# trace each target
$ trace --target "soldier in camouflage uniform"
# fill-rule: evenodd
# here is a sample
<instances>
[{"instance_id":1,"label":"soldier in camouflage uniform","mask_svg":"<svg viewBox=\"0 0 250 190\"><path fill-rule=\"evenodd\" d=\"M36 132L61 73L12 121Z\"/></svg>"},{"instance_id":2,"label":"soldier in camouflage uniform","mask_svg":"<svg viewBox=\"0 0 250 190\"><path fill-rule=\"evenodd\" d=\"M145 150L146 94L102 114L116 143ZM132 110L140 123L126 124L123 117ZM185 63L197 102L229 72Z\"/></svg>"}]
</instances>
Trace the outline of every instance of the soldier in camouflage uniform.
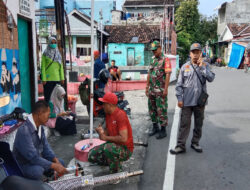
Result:
<instances>
[{"instance_id":1,"label":"soldier in camouflage uniform","mask_svg":"<svg viewBox=\"0 0 250 190\"><path fill-rule=\"evenodd\" d=\"M127 148L127 147L123 145L123 146L116 145L115 143L108 142L103 144L102 144L91 149L88 160L90 161L88 162L97 163L98 165L105 166L109 166L110 170L110 173L115 173L121 171L122 171L122 167L121 162L124 161L128 160L132 154Z\"/></svg>"},{"instance_id":2,"label":"soldier in camouflage uniform","mask_svg":"<svg viewBox=\"0 0 250 190\"><path fill-rule=\"evenodd\" d=\"M168 118L167 114L168 102L167 97L170 78L171 72L171 67L170 60L162 54L162 50L159 41L154 41L151 45L151 50L153 51L154 55L151 60L149 67L147 80L146 93L148 97L148 104L149 112L151 119L153 123L153 128L149 135L152 136L158 133L157 139L161 139L166 137L166 128L168 124ZM159 130L158 125L159 123L161 127L161 130Z\"/></svg>"},{"instance_id":3,"label":"soldier in camouflage uniform","mask_svg":"<svg viewBox=\"0 0 250 190\"><path fill-rule=\"evenodd\" d=\"M88 158L89 162L96 163L100 165L105 165L109 166L111 174L112 173L120 172L122 169L121 162L129 159L132 154L134 147L133 141L132 130L130 123L127 116L125 112L117 107L118 97L113 93L107 92L103 98L98 99L103 102L104 109L106 116L106 129L104 130L101 125L96 129L99 135L100 139L107 142L99 146L93 148L89 151Z\"/></svg>"}]
</instances>

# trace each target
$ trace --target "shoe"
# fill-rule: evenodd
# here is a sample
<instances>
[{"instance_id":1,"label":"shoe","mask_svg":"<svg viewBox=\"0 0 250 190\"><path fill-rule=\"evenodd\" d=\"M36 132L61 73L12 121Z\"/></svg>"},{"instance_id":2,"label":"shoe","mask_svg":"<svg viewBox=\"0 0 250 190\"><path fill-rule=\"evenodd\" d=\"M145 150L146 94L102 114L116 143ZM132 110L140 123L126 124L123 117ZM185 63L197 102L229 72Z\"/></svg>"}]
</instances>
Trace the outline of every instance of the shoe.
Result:
<instances>
[{"instance_id":1,"label":"shoe","mask_svg":"<svg viewBox=\"0 0 250 190\"><path fill-rule=\"evenodd\" d=\"M153 123L153 128L149 134L149 136L152 136L158 133L159 131L158 124L157 123Z\"/></svg>"},{"instance_id":2,"label":"shoe","mask_svg":"<svg viewBox=\"0 0 250 190\"><path fill-rule=\"evenodd\" d=\"M176 146L175 149L171 149L170 152L172 154L178 155L177 154L185 153L187 151L185 149L178 146Z\"/></svg>"},{"instance_id":3,"label":"shoe","mask_svg":"<svg viewBox=\"0 0 250 190\"><path fill-rule=\"evenodd\" d=\"M202 148L197 144L191 144L191 148L195 150L196 152L201 153L203 152Z\"/></svg>"},{"instance_id":4,"label":"shoe","mask_svg":"<svg viewBox=\"0 0 250 190\"><path fill-rule=\"evenodd\" d=\"M158 138L158 140L163 138L167 136L166 129L166 127L161 127L161 129L156 138L157 140Z\"/></svg>"}]
</instances>

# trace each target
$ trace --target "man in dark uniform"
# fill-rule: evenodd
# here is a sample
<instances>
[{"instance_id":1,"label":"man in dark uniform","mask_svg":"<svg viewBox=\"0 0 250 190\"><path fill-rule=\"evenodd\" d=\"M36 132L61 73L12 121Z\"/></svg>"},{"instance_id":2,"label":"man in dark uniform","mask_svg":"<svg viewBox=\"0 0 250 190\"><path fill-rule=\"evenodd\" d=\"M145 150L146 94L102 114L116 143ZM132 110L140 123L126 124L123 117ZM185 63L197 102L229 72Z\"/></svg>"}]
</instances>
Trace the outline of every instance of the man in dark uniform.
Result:
<instances>
[{"instance_id":1,"label":"man in dark uniform","mask_svg":"<svg viewBox=\"0 0 250 190\"><path fill-rule=\"evenodd\" d=\"M204 114L205 106L198 106L198 99L202 92L202 90L206 92L206 81L211 82L215 79L215 75L210 69L209 64L204 62L202 58L201 45L197 43L193 43L190 49L190 53L191 61L184 64L181 68L176 86L176 94L178 101L178 106L182 109L178 140L176 148L169 151L173 154L178 154L186 152L185 144L189 134L191 122L191 117L194 113L194 118L195 124L193 133L193 137L191 143L191 148L200 153L203 151L199 144L202 134L202 127L204 118Z\"/></svg>"}]
</instances>

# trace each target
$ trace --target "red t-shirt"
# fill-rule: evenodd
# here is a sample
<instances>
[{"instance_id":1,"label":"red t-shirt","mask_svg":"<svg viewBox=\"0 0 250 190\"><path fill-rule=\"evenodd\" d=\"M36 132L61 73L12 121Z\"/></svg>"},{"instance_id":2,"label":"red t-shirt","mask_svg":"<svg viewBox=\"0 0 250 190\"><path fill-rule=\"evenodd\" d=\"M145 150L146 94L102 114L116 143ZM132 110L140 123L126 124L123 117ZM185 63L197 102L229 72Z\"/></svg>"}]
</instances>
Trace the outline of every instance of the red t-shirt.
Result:
<instances>
[{"instance_id":1,"label":"red t-shirt","mask_svg":"<svg viewBox=\"0 0 250 190\"><path fill-rule=\"evenodd\" d=\"M110 73L111 71L112 70L116 73L117 73L118 67L116 66L112 66L108 69Z\"/></svg>"},{"instance_id":2,"label":"red t-shirt","mask_svg":"<svg viewBox=\"0 0 250 190\"><path fill-rule=\"evenodd\" d=\"M111 114L106 114L106 125L109 136L117 136L119 135L119 131L126 129L128 130L128 137L127 142L123 143L120 143L120 145L125 145L131 153L132 151L133 153L134 146L133 142L132 129L130 123L126 114L124 111L118 108L116 108L114 112Z\"/></svg>"}]
</instances>

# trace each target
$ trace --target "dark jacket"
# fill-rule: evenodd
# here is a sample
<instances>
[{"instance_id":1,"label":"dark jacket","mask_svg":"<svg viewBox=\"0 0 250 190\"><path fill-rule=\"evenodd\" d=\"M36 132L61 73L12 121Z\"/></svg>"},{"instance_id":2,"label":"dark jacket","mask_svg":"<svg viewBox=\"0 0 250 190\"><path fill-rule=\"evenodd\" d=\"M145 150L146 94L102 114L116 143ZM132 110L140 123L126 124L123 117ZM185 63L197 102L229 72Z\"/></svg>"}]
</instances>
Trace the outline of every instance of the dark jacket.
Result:
<instances>
[{"instance_id":1,"label":"dark jacket","mask_svg":"<svg viewBox=\"0 0 250 190\"><path fill-rule=\"evenodd\" d=\"M101 70L104 69L105 69L105 65L99 58L95 60L94 67L94 78L99 79L98 75ZM103 82L99 81L98 84L98 88L104 88L105 86L105 84Z\"/></svg>"},{"instance_id":2,"label":"dark jacket","mask_svg":"<svg viewBox=\"0 0 250 190\"><path fill-rule=\"evenodd\" d=\"M32 123L27 119L22 126L20 126L17 132L15 139L13 150L13 152L21 168L25 165L38 165L42 167L47 171L50 167L52 163L53 158L55 158L55 155L50 146L45 136L44 130L43 126L40 126L41 134L41 139L39 139L39 136Z\"/></svg>"}]
</instances>

